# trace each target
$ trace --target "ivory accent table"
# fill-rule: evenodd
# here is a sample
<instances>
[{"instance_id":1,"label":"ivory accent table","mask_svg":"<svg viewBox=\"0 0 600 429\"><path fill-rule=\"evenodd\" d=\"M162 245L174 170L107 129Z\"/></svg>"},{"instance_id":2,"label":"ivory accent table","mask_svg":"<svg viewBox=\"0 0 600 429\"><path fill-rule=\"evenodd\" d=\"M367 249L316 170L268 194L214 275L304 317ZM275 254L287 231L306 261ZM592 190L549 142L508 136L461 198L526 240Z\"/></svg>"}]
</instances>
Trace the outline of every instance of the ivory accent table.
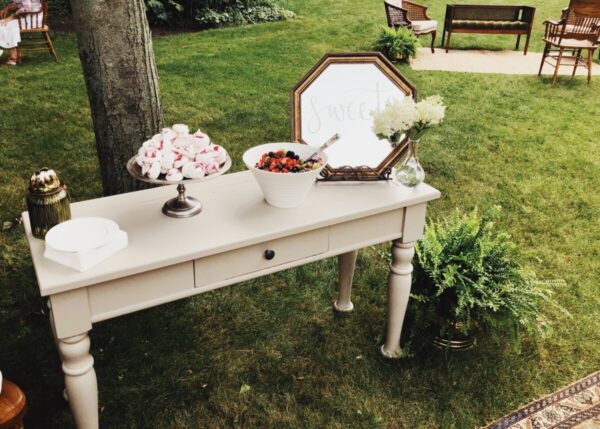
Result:
<instances>
[{"instance_id":1,"label":"ivory accent table","mask_svg":"<svg viewBox=\"0 0 600 429\"><path fill-rule=\"evenodd\" d=\"M88 271L81 273L43 258L44 242L32 236L27 212L23 218L41 295L49 297L51 307L50 320L62 362L67 396L78 429L98 429L97 386L88 333L95 323L324 258L339 256L339 296L333 305L337 311L352 311L351 298L352 277L358 249L391 240L393 261L390 268L388 292L388 323L386 340L382 347L383 356L394 358L400 356L400 335L410 291L414 242L423 235L427 202L439 198L440 192L424 183L412 190L393 182L363 183L318 183L303 205L296 209L278 209L267 205L257 184L249 171L221 176L209 182L188 185L188 194L199 198L204 204L203 212L195 217L184 219L168 218L161 213L162 202L172 194L171 187L158 188L72 204L72 217L97 216L113 219L129 236L129 247Z\"/></svg>"}]
</instances>

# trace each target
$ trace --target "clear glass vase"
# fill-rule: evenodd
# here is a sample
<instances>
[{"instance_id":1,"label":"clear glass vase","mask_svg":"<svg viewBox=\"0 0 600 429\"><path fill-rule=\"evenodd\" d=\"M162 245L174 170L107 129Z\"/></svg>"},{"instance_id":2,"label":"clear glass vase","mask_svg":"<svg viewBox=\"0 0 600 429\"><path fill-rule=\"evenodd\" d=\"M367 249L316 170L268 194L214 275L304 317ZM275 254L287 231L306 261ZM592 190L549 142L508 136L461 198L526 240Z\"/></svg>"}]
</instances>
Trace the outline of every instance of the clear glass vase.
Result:
<instances>
[{"instance_id":1,"label":"clear glass vase","mask_svg":"<svg viewBox=\"0 0 600 429\"><path fill-rule=\"evenodd\" d=\"M408 150L405 157L398 165L396 169L396 177L399 182L408 187L415 187L424 181L425 173L418 161L417 154L417 147L420 140L415 140L409 139L408 144Z\"/></svg>"}]
</instances>

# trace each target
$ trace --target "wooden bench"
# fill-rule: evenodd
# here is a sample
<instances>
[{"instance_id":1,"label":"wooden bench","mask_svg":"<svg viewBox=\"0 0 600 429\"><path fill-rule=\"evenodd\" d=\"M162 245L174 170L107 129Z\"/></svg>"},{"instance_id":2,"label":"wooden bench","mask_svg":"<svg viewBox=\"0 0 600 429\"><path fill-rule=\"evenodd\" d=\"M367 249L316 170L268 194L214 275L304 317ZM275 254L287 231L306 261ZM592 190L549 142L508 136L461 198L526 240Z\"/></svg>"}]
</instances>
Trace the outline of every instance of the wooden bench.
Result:
<instances>
[{"instance_id":1,"label":"wooden bench","mask_svg":"<svg viewBox=\"0 0 600 429\"><path fill-rule=\"evenodd\" d=\"M519 47L521 35L527 36L524 52L525 56L528 50L531 32L532 31L535 12L535 8L527 6L492 5L473 5L451 4L447 5L442 40L442 47L445 43L446 52L448 52L452 33L508 34L517 35L516 49L520 48ZM446 32L448 36L446 41Z\"/></svg>"}]
</instances>

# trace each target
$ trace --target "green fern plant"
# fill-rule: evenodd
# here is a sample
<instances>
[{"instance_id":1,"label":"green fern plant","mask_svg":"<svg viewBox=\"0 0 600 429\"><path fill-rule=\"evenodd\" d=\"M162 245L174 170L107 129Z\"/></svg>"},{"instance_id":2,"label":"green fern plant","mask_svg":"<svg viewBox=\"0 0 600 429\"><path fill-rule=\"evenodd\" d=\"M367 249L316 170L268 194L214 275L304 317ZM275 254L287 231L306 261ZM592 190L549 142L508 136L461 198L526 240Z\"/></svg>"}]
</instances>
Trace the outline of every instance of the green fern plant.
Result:
<instances>
[{"instance_id":1,"label":"green fern plant","mask_svg":"<svg viewBox=\"0 0 600 429\"><path fill-rule=\"evenodd\" d=\"M510 331L516 352L520 350L520 332L525 331L530 333L539 332L545 325L541 321L542 303L548 303L566 312L552 298L552 291L534 279L533 274L526 272L520 265L517 247L506 232L499 229L493 221L502 209L494 207L481 216L475 210L467 214L457 213L450 218L428 224L423 237L417 244L415 249L413 287L411 293L411 316L408 350L414 351L424 344L423 340L435 335L450 339L469 333L475 327L482 329L506 329Z\"/></svg>"},{"instance_id":2,"label":"green fern plant","mask_svg":"<svg viewBox=\"0 0 600 429\"><path fill-rule=\"evenodd\" d=\"M418 39L411 30L405 27L401 27L397 29L388 27L382 27L380 32L372 48L380 52L392 61L408 62L413 57L416 55L418 44Z\"/></svg>"}]
</instances>

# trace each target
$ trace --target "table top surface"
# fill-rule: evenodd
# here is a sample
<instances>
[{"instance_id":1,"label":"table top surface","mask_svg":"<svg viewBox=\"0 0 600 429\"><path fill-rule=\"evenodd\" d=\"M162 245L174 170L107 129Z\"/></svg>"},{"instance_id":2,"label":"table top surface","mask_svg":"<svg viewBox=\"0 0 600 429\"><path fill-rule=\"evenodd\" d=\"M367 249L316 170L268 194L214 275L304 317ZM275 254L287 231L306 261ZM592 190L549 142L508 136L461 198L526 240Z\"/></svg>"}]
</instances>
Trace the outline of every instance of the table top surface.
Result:
<instances>
[{"instance_id":1,"label":"table top surface","mask_svg":"<svg viewBox=\"0 0 600 429\"><path fill-rule=\"evenodd\" d=\"M162 214L161 207L166 200L177 195L173 185L75 203L71 205L72 217L98 216L114 220L129 236L129 246L87 271L82 273L44 258L45 242L32 236L27 211L22 214L41 295L46 296L132 275L258 243L433 200L440 197L440 192L425 183L411 189L394 182L358 182L346 183L318 182L301 207L290 209L281 209L270 206L264 201L261 190L249 171L223 175L208 182L186 185L187 194L199 199L203 205L203 212L194 217L182 219L171 218Z\"/></svg>"}]
</instances>

